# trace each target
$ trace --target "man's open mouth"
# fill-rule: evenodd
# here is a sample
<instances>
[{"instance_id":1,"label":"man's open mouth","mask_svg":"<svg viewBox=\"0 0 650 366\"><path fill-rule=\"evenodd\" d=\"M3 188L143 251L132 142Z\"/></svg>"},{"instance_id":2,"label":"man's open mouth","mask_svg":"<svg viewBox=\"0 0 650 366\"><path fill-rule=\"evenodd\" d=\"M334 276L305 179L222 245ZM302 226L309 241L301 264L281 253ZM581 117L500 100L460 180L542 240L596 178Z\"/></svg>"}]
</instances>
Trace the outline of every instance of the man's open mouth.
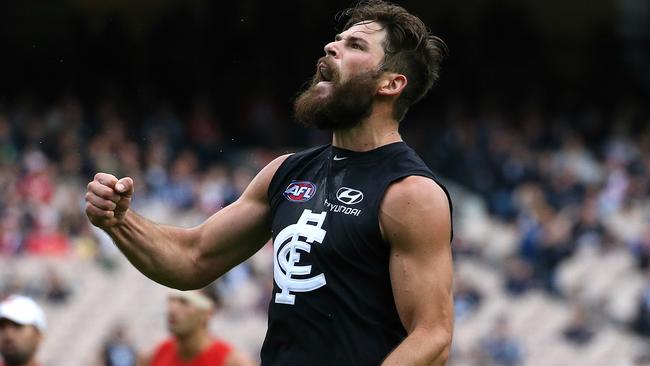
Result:
<instances>
[{"instance_id":1,"label":"man's open mouth","mask_svg":"<svg viewBox=\"0 0 650 366\"><path fill-rule=\"evenodd\" d=\"M320 63L318 68L318 72L321 80L319 81L331 82L333 78L333 73L331 69L324 63Z\"/></svg>"}]
</instances>

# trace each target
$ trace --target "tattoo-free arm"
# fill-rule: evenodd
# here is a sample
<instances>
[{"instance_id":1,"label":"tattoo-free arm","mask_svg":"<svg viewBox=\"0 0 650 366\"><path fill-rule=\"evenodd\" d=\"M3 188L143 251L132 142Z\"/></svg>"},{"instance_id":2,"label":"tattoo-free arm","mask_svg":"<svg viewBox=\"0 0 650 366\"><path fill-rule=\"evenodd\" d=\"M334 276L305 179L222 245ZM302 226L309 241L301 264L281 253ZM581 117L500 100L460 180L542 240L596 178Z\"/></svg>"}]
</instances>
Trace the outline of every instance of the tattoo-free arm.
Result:
<instances>
[{"instance_id":1,"label":"tattoo-free arm","mask_svg":"<svg viewBox=\"0 0 650 366\"><path fill-rule=\"evenodd\" d=\"M380 209L380 222L384 238L388 241L391 247L390 262L390 273L395 303L401 320L408 333L407 337L385 360L382 366L405 365L445 365L449 354L453 329L452 264L450 241L451 233L451 221L449 204L443 189L430 179L412 175L390 186L386 193Z\"/></svg>"},{"instance_id":2,"label":"tattoo-free arm","mask_svg":"<svg viewBox=\"0 0 650 366\"><path fill-rule=\"evenodd\" d=\"M180 289L193 289L205 286L256 252L270 238L269 217L269 208L267 198L267 192L271 179L286 156L282 156L269 164L257 175L237 201L217 212L200 225L192 228L185 228L156 224L142 217L129 209L118 215L119 205L116 209L108 201L123 202L118 198L111 198L110 194L121 195L116 188L117 180L106 176L100 176L104 181L93 186L89 185L89 194L94 194L88 199L87 212L93 223L105 230L132 264L149 278L164 285ZM132 191L132 186L127 188L127 193ZM102 201L98 197L102 195L106 198ZM113 193L107 192L107 187L111 189ZM128 199L130 204L130 193Z\"/></svg>"}]
</instances>

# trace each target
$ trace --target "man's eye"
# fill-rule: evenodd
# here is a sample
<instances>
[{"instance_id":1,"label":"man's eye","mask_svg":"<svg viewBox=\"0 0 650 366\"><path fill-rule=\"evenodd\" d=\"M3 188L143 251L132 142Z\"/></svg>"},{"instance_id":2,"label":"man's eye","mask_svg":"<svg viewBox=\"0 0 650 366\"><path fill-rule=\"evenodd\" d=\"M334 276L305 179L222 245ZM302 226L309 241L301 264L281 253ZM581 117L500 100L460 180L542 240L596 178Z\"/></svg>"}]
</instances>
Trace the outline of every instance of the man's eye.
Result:
<instances>
[{"instance_id":1,"label":"man's eye","mask_svg":"<svg viewBox=\"0 0 650 366\"><path fill-rule=\"evenodd\" d=\"M361 50L362 48L359 44L355 43L353 43L352 45L351 43L351 48Z\"/></svg>"}]
</instances>

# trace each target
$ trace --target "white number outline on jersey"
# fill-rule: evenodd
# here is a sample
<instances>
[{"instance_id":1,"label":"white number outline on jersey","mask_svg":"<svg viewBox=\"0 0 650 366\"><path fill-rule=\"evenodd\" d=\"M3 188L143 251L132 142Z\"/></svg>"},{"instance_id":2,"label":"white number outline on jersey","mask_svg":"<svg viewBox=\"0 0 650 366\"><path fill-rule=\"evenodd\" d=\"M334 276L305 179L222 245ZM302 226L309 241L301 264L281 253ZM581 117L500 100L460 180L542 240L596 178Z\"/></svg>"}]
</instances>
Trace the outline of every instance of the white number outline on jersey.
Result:
<instances>
[{"instance_id":1,"label":"white number outline on jersey","mask_svg":"<svg viewBox=\"0 0 650 366\"><path fill-rule=\"evenodd\" d=\"M274 279L277 285L282 291L275 294L275 302L284 304L295 305L295 296L290 292L307 292L315 290L325 285L326 281L324 274L320 274L309 278L291 278L295 275L311 275L312 265L299 266L295 264L300 261L301 254L296 251L299 250L309 253L313 242L322 243L327 232L322 228L327 212L317 214L306 208L296 224L290 225L281 230L274 240Z\"/></svg>"}]
</instances>

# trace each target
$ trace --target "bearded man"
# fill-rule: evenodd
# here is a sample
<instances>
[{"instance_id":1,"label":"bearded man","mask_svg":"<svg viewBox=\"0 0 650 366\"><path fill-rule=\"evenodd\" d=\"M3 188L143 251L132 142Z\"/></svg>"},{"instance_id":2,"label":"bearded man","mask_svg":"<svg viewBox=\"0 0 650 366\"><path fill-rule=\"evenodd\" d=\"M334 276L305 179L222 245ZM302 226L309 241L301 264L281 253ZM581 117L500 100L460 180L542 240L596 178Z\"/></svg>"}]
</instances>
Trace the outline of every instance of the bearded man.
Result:
<instances>
[{"instance_id":1,"label":"bearded man","mask_svg":"<svg viewBox=\"0 0 650 366\"><path fill-rule=\"evenodd\" d=\"M453 328L452 300L451 207L449 195L414 151L403 142L397 128L411 105L421 99L436 81L447 48L439 38L432 36L421 20L400 6L376 0L363 2L345 12L350 17L343 31L324 47L325 55L317 63L313 82L295 101L295 117L301 123L332 132L332 143L276 158L259 172L239 199L194 228L180 228L152 223L129 209L134 185L133 180L99 172L88 186L86 212L91 222L106 231L129 260L145 275L164 285L180 289L193 289L203 287L252 255L271 237L274 245L274 288L270 305L267 334L261 352L262 365L443 365L448 358Z\"/></svg>"},{"instance_id":2,"label":"bearded man","mask_svg":"<svg viewBox=\"0 0 650 366\"><path fill-rule=\"evenodd\" d=\"M13 294L0 301L0 366L38 366L37 357L37 353L45 332L46 323L45 314L41 308L35 301L28 297L16 294Z\"/></svg>"}]
</instances>

